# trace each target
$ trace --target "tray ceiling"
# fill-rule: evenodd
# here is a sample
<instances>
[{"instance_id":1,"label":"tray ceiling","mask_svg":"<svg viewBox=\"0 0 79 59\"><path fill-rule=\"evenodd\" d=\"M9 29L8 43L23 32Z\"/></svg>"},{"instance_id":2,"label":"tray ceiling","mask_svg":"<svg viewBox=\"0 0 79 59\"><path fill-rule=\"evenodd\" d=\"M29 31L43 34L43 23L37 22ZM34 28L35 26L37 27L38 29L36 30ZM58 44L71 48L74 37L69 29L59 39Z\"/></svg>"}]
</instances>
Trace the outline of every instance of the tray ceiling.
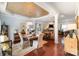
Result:
<instances>
[{"instance_id":1,"label":"tray ceiling","mask_svg":"<svg viewBox=\"0 0 79 59\"><path fill-rule=\"evenodd\" d=\"M49 13L47 11L43 9L39 6L35 4L32 2L8 2L7 5L6 10L9 12L22 15L24 16L33 17L39 17L47 15Z\"/></svg>"}]
</instances>

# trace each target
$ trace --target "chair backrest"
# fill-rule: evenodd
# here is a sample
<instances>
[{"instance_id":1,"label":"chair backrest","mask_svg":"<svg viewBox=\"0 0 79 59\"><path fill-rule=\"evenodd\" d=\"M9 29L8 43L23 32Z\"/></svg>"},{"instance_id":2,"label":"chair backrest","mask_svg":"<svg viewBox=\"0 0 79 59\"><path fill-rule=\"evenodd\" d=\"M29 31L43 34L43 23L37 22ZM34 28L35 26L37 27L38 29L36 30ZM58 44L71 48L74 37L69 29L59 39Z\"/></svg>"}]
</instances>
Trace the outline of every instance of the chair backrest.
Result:
<instances>
[{"instance_id":1,"label":"chair backrest","mask_svg":"<svg viewBox=\"0 0 79 59\"><path fill-rule=\"evenodd\" d=\"M23 45L23 38L21 34L22 33L18 33L21 41L20 42L21 48Z\"/></svg>"},{"instance_id":2,"label":"chair backrest","mask_svg":"<svg viewBox=\"0 0 79 59\"><path fill-rule=\"evenodd\" d=\"M41 47L41 43L43 40L43 38L44 34L42 32L38 37L38 44L37 48L40 48Z\"/></svg>"}]
</instances>

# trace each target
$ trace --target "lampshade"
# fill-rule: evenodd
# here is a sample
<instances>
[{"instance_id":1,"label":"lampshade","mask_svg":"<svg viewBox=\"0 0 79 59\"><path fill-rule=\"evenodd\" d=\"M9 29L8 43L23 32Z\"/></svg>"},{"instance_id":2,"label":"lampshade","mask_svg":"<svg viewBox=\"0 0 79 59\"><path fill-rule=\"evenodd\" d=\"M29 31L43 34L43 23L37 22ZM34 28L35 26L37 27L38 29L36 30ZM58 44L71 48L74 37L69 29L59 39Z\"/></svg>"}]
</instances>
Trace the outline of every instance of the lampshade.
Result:
<instances>
[{"instance_id":1,"label":"lampshade","mask_svg":"<svg viewBox=\"0 0 79 59\"><path fill-rule=\"evenodd\" d=\"M7 36L5 35L0 35L0 42L3 42L8 40Z\"/></svg>"},{"instance_id":2,"label":"lampshade","mask_svg":"<svg viewBox=\"0 0 79 59\"><path fill-rule=\"evenodd\" d=\"M4 36L2 35L0 35L0 42L4 42Z\"/></svg>"}]
</instances>

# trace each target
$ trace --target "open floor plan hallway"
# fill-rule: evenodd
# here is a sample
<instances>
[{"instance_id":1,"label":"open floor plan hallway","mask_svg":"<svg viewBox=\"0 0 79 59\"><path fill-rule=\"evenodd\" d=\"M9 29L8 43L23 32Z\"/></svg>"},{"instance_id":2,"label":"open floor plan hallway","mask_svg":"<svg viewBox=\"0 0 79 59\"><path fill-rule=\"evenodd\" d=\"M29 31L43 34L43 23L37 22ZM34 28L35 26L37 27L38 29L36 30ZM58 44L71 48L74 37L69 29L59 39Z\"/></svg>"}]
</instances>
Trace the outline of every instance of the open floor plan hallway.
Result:
<instances>
[{"instance_id":1,"label":"open floor plan hallway","mask_svg":"<svg viewBox=\"0 0 79 59\"><path fill-rule=\"evenodd\" d=\"M60 43L56 45L54 42L55 41L49 40L51 41L47 41L49 42L42 47L43 48L33 50L33 51L25 55L26 56L64 56L64 49L62 44Z\"/></svg>"}]
</instances>

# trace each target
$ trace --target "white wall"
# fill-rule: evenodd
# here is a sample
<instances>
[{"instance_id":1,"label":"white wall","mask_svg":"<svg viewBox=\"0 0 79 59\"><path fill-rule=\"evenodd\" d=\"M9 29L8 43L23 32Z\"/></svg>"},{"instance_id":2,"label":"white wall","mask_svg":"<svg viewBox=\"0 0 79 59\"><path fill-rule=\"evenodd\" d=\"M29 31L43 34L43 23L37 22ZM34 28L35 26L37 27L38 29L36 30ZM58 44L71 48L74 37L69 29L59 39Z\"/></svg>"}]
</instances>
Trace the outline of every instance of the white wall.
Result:
<instances>
[{"instance_id":1,"label":"white wall","mask_svg":"<svg viewBox=\"0 0 79 59\"><path fill-rule=\"evenodd\" d=\"M11 40L14 40L14 36L13 34L16 28L17 29L20 30L20 26L22 23L29 22L29 21L37 21L38 22L44 23L45 22L45 24L43 24L44 25L44 27L47 25L48 22L47 21L50 21L50 18L46 17L45 18L40 18L38 19L38 18L35 18L35 20L34 20L34 18L32 19L31 18L25 17L24 16L16 15L15 14L14 15L13 14L12 15L11 14L0 14L1 17L0 18L1 19L1 24L3 24L3 22L5 22L5 24L9 26L9 36ZM46 22L45 21L46 21Z\"/></svg>"},{"instance_id":2,"label":"white wall","mask_svg":"<svg viewBox=\"0 0 79 59\"><path fill-rule=\"evenodd\" d=\"M0 33L1 31L1 14L0 16Z\"/></svg>"},{"instance_id":3,"label":"white wall","mask_svg":"<svg viewBox=\"0 0 79 59\"><path fill-rule=\"evenodd\" d=\"M13 36L14 30L17 29L17 28L20 29L20 25L22 22L27 22L27 20L30 20L29 18L26 17L23 17L18 15L15 15L15 14L14 15L7 15L7 14L11 14L6 11L5 7L6 8L6 4L7 4L7 2L2 2L0 3L0 12L4 12L4 14L0 14L1 17L0 17L2 21L0 22L2 23L5 22L7 25L9 25L9 36L12 41L14 39L14 36ZM40 18L42 18L42 20L45 20L46 21L46 18L48 20L47 18L49 18L49 20L51 20L50 17L53 16L53 15L50 16L50 15L43 16L43 18L42 17L38 18L38 20L40 20ZM33 18L32 20L36 18ZM6 16L5 13L6 13ZM37 18L36 19L37 19Z\"/></svg>"},{"instance_id":4,"label":"white wall","mask_svg":"<svg viewBox=\"0 0 79 59\"><path fill-rule=\"evenodd\" d=\"M9 15L5 14L7 15L3 14L0 14L1 24L4 22L8 25L9 25L9 36L11 40L14 40L14 38L13 34L15 29L19 29L20 31L20 27L21 23L28 22L26 21L31 21L31 19L29 19L29 18L18 15L13 14L15 15ZM60 29L61 24L64 24L67 23L65 24L69 23L73 23L74 22L71 18L70 22L69 19L64 20L63 18L64 21L60 21L58 27ZM50 22L44 22L50 19L44 18L42 19L41 20L45 20L42 22L43 21L39 21L40 19L38 19L38 21L43 23L45 23L43 25L44 29L48 24ZM52 18L51 17L51 19L52 19ZM52 20L52 22L53 22L53 21Z\"/></svg>"},{"instance_id":5,"label":"white wall","mask_svg":"<svg viewBox=\"0 0 79 59\"><path fill-rule=\"evenodd\" d=\"M1 23L2 25L4 21L5 23L5 24L9 26L9 36L11 40L14 40L14 38L13 34L15 29L18 29L19 31L21 23L25 22L25 21L29 19L27 17L23 17L18 15L10 15L12 16L8 15L5 15L1 14L1 19L0 17L1 21Z\"/></svg>"},{"instance_id":6,"label":"white wall","mask_svg":"<svg viewBox=\"0 0 79 59\"><path fill-rule=\"evenodd\" d=\"M0 21L0 34L1 32L1 19Z\"/></svg>"},{"instance_id":7,"label":"white wall","mask_svg":"<svg viewBox=\"0 0 79 59\"><path fill-rule=\"evenodd\" d=\"M0 2L0 11L1 11L5 12L5 7L6 9L7 2Z\"/></svg>"},{"instance_id":8,"label":"white wall","mask_svg":"<svg viewBox=\"0 0 79 59\"><path fill-rule=\"evenodd\" d=\"M70 18L66 19L63 19L58 21L59 25L58 26L59 31L61 29L61 25L65 24L69 24L72 23L70 24L75 23L75 18L73 19L74 18L68 19Z\"/></svg>"}]
</instances>

